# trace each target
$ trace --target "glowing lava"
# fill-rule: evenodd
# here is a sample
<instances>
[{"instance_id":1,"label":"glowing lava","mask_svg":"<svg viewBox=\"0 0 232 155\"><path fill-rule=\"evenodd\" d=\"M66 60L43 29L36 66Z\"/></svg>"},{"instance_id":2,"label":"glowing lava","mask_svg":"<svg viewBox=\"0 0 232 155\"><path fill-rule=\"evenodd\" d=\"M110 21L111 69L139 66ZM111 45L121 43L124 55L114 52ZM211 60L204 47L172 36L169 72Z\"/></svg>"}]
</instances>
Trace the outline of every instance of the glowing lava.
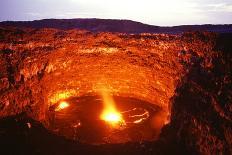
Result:
<instances>
[{"instance_id":1,"label":"glowing lava","mask_svg":"<svg viewBox=\"0 0 232 155\"><path fill-rule=\"evenodd\" d=\"M108 122L112 124L117 124L123 122L122 115L119 113L115 111L109 111L105 110L107 111L103 112L102 116L101 114L101 119Z\"/></svg>"},{"instance_id":2,"label":"glowing lava","mask_svg":"<svg viewBox=\"0 0 232 155\"><path fill-rule=\"evenodd\" d=\"M59 111L68 107L69 105L67 102L63 101L62 102L61 101L57 107L56 107L55 111Z\"/></svg>"},{"instance_id":3,"label":"glowing lava","mask_svg":"<svg viewBox=\"0 0 232 155\"><path fill-rule=\"evenodd\" d=\"M123 125L124 123L123 117L122 116L120 112L118 112L115 106L115 104L113 98L108 94L106 89L103 89L101 93L102 93L103 100L104 106L103 112L102 113L100 117L100 119L105 121L113 125Z\"/></svg>"}]
</instances>

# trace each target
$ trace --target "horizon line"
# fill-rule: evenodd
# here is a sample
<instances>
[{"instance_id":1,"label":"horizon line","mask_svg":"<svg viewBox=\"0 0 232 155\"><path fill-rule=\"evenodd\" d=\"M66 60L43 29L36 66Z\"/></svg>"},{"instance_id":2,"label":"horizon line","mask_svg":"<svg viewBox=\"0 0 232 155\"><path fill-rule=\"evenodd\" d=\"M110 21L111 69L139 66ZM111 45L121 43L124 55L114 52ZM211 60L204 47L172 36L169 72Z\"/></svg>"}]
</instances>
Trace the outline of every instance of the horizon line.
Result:
<instances>
[{"instance_id":1,"label":"horizon line","mask_svg":"<svg viewBox=\"0 0 232 155\"><path fill-rule=\"evenodd\" d=\"M40 19L28 20L0 20L0 23L7 22L31 22L35 21L50 20L73 20L77 19L75 20L82 19L89 19L106 20L113 20L130 21L140 23L146 25L152 26L165 27L169 27L186 26L197 26L212 25L212 26L215 25L232 25L232 23L228 24L229 23L222 23L218 24L210 23L194 24L188 24L172 25L154 25L139 21L129 19L125 19L121 18L123 19L113 18L98 18L92 17L94 18L44 18Z\"/></svg>"}]
</instances>

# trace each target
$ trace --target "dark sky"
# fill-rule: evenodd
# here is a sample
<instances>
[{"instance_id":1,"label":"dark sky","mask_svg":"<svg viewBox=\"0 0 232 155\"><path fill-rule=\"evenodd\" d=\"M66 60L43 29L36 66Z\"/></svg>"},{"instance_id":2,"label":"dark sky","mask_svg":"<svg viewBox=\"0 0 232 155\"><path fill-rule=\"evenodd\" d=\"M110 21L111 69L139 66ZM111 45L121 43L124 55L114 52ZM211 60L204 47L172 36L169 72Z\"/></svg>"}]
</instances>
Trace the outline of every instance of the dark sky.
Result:
<instances>
[{"instance_id":1,"label":"dark sky","mask_svg":"<svg viewBox=\"0 0 232 155\"><path fill-rule=\"evenodd\" d=\"M50 18L96 18L119 19L129 19L146 23L154 25L172 25L195 24L232 24L232 0L0 0L0 21L13 20L32 20Z\"/></svg>"}]
</instances>

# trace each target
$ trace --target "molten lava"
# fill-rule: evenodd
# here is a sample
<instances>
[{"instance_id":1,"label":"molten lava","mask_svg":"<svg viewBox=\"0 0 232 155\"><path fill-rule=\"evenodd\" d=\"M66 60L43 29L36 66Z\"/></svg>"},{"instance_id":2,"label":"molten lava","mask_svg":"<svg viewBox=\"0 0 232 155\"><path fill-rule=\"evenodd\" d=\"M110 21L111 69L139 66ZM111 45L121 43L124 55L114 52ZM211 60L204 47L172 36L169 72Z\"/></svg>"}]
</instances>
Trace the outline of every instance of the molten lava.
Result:
<instances>
[{"instance_id":1,"label":"molten lava","mask_svg":"<svg viewBox=\"0 0 232 155\"><path fill-rule=\"evenodd\" d=\"M148 141L155 140L160 132L160 128L162 124L162 118L159 112L163 110L157 107L150 103L141 100L128 97L117 96L113 95L109 89L103 93L99 94L95 96L84 95L80 97L74 97L65 99L58 102L54 104L49 107L49 111L48 118L49 122L47 128L55 133L55 134L64 136L65 138L80 142L91 144L121 143L132 142Z\"/></svg>"},{"instance_id":2,"label":"molten lava","mask_svg":"<svg viewBox=\"0 0 232 155\"><path fill-rule=\"evenodd\" d=\"M57 107L56 107L55 111L59 111L68 107L69 105L67 102L63 101L62 102L61 101Z\"/></svg>"},{"instance_id":3,"label":"molten lava","mask_svg":"<svg viewBox=\"0 0 232 155\"><path fill-rule=\"evenodd\" d=\"M103 100L104 106L103 113L102 111L101 117L100 115L101 120L105 121L111 124L112 125L120 125L124 124L124 121L122 116L120 112L118 112L115 106L114 100L113 99L108 93L106 89L103 89L101 93L102 93Z\"/></svg>"},{"instance_id":4,"label":"molten lava","mask_svg":"<svg viewBox=\"0 0 232 155\"><path fill-rule=\"evenodd\" d=\"M121 122L123 122L122 115L118 112L117 111L105 110L105 112L103 112L102 116L101 114L101 119L112 124L117 124Z\"/></svg>"}]
</instances>

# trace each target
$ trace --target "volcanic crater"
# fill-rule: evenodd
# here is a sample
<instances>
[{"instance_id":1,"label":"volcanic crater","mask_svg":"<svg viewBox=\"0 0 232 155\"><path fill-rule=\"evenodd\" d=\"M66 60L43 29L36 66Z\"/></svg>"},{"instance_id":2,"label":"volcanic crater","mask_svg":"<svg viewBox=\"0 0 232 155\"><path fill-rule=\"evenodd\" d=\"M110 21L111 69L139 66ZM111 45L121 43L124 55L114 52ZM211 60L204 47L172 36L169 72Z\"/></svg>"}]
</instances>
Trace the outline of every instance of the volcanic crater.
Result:
<instances>
[{"instance_id":1,"label":"volcanic crater","mask_svg":"<svg viewBox=\"0 0 232 155\"><path fill-rule=\"evenodd\" d=\"M0 29L0 72L0 96L1 138L1 145L10 144L13 137L20 137L24 143L19 148L27 147L28 143L33 146L28 152L39 150L43 153L67 154L77 152L91 152L106 153L110 150L115 153L166 153L174 152L179 153L201 153L205 154L218 153L231 153L232 126L231 85L231 46L228 42L232 37L203 32L193 32L176 35L158 34L132 34L97 32L93 33L81 30L71 30L20 28L5 27ZM51 107L55 106L62 101L70 102L88 96L96 97L101 94L103 87L109 95L114 97L117 107L117 98L130 98L124 103L133 105L131 100L136 100L141 103L140 106L148 105L159 110L156 119L151 119L155 125L156 135L154 139L147 138L140 140L122 140L125 134L120 135L118 140L109 141L97 146L81 143L86 141L75 141L72 134L64 134L69 131L57 132L51 129ZM40 134L43 139L53 143L49 150L45 148L49 147L34 141ZM13 129L21 131L15 133L10 129L9 121L19 123ZM66 146L60 151L56 152L61 144ZM89 105L96 101L98 99L92 99ZM82 115L86 117L89 110ZM70 116L64 115L70 118L75 114ZM97 109L96 104L93 109Z\"/></svg>"}]
</instances>

